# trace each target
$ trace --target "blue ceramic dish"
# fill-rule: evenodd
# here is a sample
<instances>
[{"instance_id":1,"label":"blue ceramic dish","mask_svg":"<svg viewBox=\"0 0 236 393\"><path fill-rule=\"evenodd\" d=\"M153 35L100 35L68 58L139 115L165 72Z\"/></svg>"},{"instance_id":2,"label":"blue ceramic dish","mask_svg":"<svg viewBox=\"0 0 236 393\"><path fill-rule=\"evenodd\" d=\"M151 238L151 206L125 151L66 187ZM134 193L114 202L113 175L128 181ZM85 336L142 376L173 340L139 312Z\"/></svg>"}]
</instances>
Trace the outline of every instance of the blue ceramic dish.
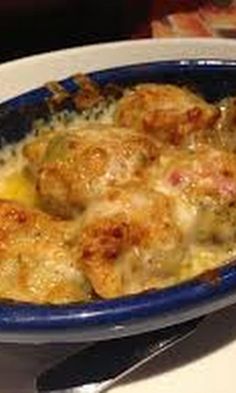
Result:
<instances>
[{"instance_id":1,"label":"blue ceramic dish","mask_svg":"<svg viewBox=\"0 0 236 393\"><path fill-rule=\"evenodd\" d=\"M55 306L42 306L1 302L0 307L0 338L13 341L16 336L25 342L39 341L88 341L101 340L133 334L156 329L179 323L211 312L236 302L236 263L233 262L212 272L211 277L217 276L217 280L208 281L200 277L180 285L159 291L151 291L143 294L106 301L99 300L88 304L79 304ZM164 82L186 84L195 88L211 101L215 101L230 95L236 95L236 62L198 60L159 62L124 67L92 73L90 77L101 85L105 85L109 82L125 85L141 82ZM43 87L20 96L0 105L0 135L10 143L22 138L30 129L32 118L44 115L43 100L51 94ZM70 92L74 92L77 87L71 78L62 81L62 85ZM25 107L28 107L26 116Z\"/></svg>"}]
</instances>

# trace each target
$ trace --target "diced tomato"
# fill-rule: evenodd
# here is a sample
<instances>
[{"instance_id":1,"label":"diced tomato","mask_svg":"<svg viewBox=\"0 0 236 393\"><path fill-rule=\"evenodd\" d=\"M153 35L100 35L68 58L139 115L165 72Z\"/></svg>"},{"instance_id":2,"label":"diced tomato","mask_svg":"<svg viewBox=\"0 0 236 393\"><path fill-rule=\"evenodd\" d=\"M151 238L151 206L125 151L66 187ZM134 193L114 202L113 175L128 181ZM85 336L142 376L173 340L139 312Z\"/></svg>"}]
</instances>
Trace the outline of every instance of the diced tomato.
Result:
<instances>
[{"instance_id":1,"label":"diced tomato","mask_svg":"<svg viewBox=\"0 0 236 393\"><path fill-rule=\"evenodd\" d=\"M174 170L169 176L168 181L172 186L176 186L180 185L184 182L185 178L186 178L184 173L183 172L178 170Z\"/></svg>"}]
</instances>

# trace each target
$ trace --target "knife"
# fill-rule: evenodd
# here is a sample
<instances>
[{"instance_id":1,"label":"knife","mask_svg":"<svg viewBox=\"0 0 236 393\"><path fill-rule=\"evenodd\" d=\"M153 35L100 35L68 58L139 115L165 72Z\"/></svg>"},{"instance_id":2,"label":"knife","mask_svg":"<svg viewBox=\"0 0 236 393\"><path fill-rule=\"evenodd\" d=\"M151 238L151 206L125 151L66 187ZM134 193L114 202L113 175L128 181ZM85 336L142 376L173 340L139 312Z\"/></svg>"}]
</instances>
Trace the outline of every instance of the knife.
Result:
<instances>
[{"instance_id":1,"label":"knife","mask_svg":"<svg viewBox=\"0 0 236 393\"><path fill-rule=\"evenodd\" d=\"M114 384L121 380L125 376L156 356L193 333L202 318L199 318L194 320L160 330L133 336L96 343L59 363L44 372L37 378L36 385L36 391L42 393L100 393L105 391Z\"/></svg>"}]
</instances>

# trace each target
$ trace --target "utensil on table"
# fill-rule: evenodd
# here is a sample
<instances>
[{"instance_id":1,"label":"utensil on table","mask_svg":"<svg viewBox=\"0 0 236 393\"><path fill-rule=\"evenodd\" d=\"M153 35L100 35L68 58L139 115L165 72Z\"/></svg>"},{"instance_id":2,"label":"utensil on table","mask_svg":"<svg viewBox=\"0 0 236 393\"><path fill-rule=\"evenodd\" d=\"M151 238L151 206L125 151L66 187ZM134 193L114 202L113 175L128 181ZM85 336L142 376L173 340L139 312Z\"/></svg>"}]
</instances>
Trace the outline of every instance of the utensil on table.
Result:
<instances>
[{"instance_id":1,"label":"utensil on table","mask_svg":"<svg viewBox=\"0 0 236 393\"><path fill-rule=\"evenodd\" d=\"M198 318L187 322L160 330L120 339L115 339L96 343L82 350L77 354L73 355L51 368L42 373L37 379L37 393L100 393L105 391L124 377L156 356L190 335L194 332L202 318Z\"/></svg>"}]
</instances>

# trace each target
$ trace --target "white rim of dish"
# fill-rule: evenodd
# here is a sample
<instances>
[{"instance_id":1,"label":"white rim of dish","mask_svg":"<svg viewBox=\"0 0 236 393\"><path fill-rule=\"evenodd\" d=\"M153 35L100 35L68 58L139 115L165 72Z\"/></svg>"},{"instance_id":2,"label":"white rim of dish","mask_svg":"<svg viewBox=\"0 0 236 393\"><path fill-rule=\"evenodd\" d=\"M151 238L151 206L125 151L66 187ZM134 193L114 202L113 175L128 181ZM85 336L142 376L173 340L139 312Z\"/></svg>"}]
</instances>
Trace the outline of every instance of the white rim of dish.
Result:
<instances>
[{"instance_id":1,"label":"white rim of dish","mask_svg":"<svg viewBox=\"0 0 236 393\"><path fill-rule=\"evenodd\" d=\"M142 62L147 62L163 60L198 59L236 60L236 40L228 39L201 39L153 39L122 41L114 43L98 44L55 51L27 57L9 62L0 65L0 74L1 82L0 101L4 100L36 87L40 86L51 79L62 79L68 77L72 74L78 72L87 72ZM44 342L61 341L63 336L63 341L76 341L72 336L64 338L64 332L61 334L53 330L52 332L36 333L32 335L28 332L23 337L18 333L10 333L6 332L0 335L0 341L25 342Z\"/></svg>"},{"instance_id":2,"label":"white rim of dish","mask_svg":"<svg viewBox=\"0 0 236 393\"><path fill-rule=\"evenodd\" d=\"M123 65L134 64L140 62L149 62L157 60L199 59L202 58L213 59L236 60L236 40L232 39L210 38L195 38L153 39L130 40L104 43L65 49L30 56L4 63L0 65L0 75L1 81L0 102L26 91L40 86L49 80L56 80L66 78L77 72L89 72L113 67Z\"/></svg>"}]
</instances>

